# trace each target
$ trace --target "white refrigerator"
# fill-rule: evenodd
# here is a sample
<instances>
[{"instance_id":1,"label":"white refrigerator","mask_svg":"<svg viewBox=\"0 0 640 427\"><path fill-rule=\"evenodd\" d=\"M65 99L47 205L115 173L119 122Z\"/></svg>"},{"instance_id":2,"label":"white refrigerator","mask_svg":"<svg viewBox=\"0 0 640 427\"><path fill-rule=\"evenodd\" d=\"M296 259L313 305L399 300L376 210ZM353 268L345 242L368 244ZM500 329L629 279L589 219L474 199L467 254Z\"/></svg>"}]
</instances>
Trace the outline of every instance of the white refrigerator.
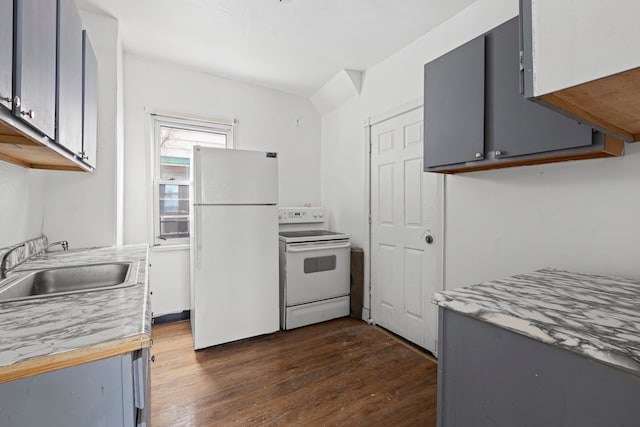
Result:
<instances>
[{"instance_id":1,"label":"white refrigerator","mask_svg":"<svg viewBox=\"0 0 640 427\"><path fill-rule=\"evenodd\" d=\"M274 332L279 329L278 198L278 180L277 157L275 153L212 148L196 146L194 150L194 163L193 212L191 248L191 320L194 348L199 349L236 340Z\"/></svg>"}]
</instances>

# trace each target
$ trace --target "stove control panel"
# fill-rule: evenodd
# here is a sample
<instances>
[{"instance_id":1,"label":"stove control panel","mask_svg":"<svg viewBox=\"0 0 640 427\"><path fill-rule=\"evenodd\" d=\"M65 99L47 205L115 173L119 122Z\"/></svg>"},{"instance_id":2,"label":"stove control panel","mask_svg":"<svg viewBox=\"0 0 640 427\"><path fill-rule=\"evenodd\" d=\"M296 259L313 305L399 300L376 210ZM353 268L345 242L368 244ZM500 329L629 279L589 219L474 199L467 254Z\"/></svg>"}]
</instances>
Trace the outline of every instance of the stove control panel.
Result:
<instances>
[{"instance_id":1,"label":"stove control panel","mask_svg":"<svg viewBox=\"0 0 640 427\"><path fill-rule=\"evenodd\" d=\"M320 207L294 207L292 208L279 208L279 223L282 224L311 223L324 223L324 209Z\"/></svg>"}]
</instances>

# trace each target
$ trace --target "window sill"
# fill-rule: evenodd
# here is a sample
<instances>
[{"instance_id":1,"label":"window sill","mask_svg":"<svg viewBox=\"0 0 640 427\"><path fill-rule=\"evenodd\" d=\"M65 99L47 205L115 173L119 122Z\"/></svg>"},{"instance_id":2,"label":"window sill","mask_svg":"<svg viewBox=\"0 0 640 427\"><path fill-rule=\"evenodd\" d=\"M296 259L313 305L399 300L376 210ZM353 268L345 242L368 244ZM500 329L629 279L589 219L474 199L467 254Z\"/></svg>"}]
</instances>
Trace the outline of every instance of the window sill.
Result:
<instances>
[{"instance_id":1,"label":"window sill","mask_svg":"<svg viewBox=\"0 0 640 427\"><path fill-rule=\"evenodd\" d=\"M190 250L190 244L188 243L182 243L178 244L158 244L151 246L151 250L155 252L160 252L181 251Z\"/></svg>"}]
</instances>

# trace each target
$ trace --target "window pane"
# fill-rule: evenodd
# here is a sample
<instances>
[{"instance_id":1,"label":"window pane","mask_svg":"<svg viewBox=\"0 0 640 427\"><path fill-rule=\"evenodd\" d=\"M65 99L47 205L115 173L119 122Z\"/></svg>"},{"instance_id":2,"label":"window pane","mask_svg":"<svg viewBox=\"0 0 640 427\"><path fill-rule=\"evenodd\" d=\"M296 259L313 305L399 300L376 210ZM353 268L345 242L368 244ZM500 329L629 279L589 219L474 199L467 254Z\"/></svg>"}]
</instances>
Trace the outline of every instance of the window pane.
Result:
<instances>
[{"instance_id":1,"label":"window pane","mask_svg":"<svg viewBox=\"0 0 640 427\"><path fill-rule=\"evenodd\" d=\"M160 179L188 180L190 176L190 168L192 153L193 145L218 146L225 149L227 141L227 135L222 133L216 133L160 126Z\"/></svg>"},{"instance_id":2,"label":"window pane","mask_svg":"<svg viewBox=\"0 0 640 427\"><path fill-rule=\"evenodd\" d=\"M226 148L227 142L228 130L220 130L216 129L204 130L184 129L170 126L159 126L159 153L159 166L156 178L165 181L181 181L174 184L168 183L158 184L158 199L155 203L158 208L158 215L156 225L159 229L159 235L160 239L189 238L189 225L190 203L189 199L191 172L193 146L197 145Z\"/></svg>"},{"instance_id":3,"label":"window pane","mask_svg":"<svg viewBox=\"0 0 640 427\"><path fill-rule=\"evenodd\" d=\"M304 259L303 269L305 274L334 270L336 269L336 255L325 256L308 258Z\"/></svg>"},{"instance_id":4,"label":"window pane","mask_svg":"<svg viewBox=\"0 0 640 427\"><path fill-rule=\"evenodd\" d=\"M159 191L160 237L167 238L189 237L189 185L183 184L159 184Z\"/></svg>"}]
</instances>

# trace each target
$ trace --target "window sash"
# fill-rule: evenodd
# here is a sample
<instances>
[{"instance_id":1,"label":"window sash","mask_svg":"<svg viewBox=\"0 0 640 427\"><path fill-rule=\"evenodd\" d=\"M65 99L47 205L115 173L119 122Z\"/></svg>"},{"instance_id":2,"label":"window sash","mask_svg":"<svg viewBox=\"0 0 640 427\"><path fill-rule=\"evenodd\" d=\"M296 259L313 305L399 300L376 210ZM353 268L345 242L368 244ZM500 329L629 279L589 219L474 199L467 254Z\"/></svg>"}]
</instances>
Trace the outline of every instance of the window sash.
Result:
<instances>
[{"instance_id":1,"label":"window sash","mask_svg":"<svg viewBox=\"0 0 640 427\"><path fill-rule=\"evenodd\" d=\"M152 146L153 150L153 198L152 202L153 222L153 241L156 246L168 246L189 244L192 216L193 184L192 171L193 163L189 162L189 179L162 179L161 174L162 169L161 154L161 128L166 127L189 131L220 134L225 136L226 148L233 148L233 123L212 122L193 119L177 118L152 114L153 132ZM162 185L181 186L188 186L188 197L186 209L188 214L180 213L172 214L167 212L161 213L161 189ZM183 196L174 198L166 198L165 208L174 208L178 210L185 210ZM218 144L199 143L191 145L191 149L195 145L222 147Z\"/></svg>"}]
</instances>

